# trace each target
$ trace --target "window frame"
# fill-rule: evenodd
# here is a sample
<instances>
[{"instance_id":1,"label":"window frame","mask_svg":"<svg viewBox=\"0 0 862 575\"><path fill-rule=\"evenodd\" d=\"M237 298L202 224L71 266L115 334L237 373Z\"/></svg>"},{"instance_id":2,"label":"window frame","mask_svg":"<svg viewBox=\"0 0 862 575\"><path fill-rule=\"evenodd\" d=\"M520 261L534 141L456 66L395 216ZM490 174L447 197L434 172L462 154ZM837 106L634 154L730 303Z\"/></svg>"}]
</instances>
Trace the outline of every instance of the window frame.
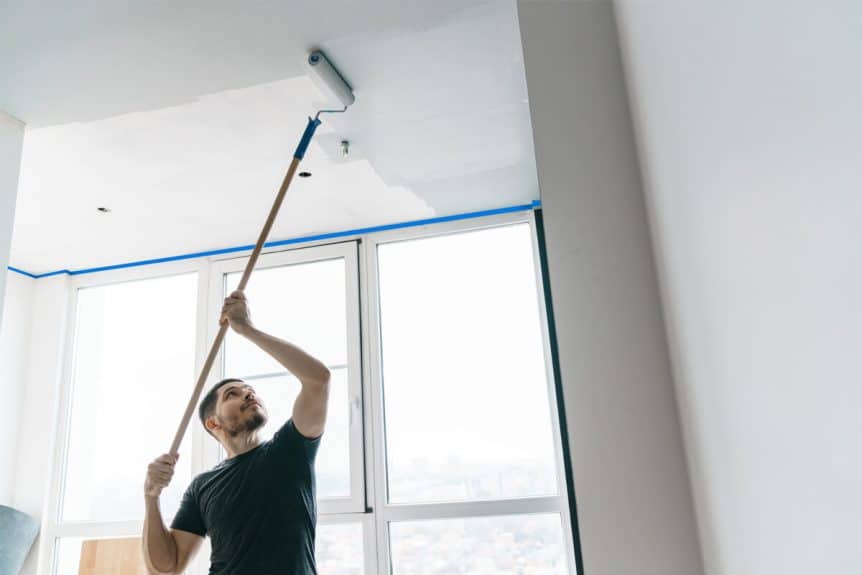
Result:
<instances>
[{"instance_id":1,"label":"window frame","mask_svg":"<svg viewBox=\"0 0 862 575\"><path fill-rule=\"evenodd\" d=\"M139 537L143 526L143 520L97 521L70 521L60 519L67 475L72 403L74 392L74 379L79 290L137 281L141 281L188 274L197 274L197 310L195 352L195 371L199 370L205 357L200 336L202 327L201 303L205 301L206 291L205 278L210 264L204 260L165 263L155 268L127 268L92 275L72 276L69 282L67 298L68 303L62 357L61 377L57 402L55 406L56 428L48 495L40 535L38 562L38 572L55 575L57 566L58 540L62 538L84 537L88 538ZM200 439L193 433L191 439L193 457L197 443ZM141 495L143 508L143 482L146 470L141 469ZM192 459L192 474L199 473Z\"/></svg>"},{"instance_id":2,"label":"window frame","mask_svg":"<svg viewBox=\"0 0 862 575\"><path fill-rule=\"evenodd\" d=\"M468 219L454 218L450 221L381 231L264 250L257 268L320 260L315 254L351 252L345 260L347 282L354 295L348 294L348 313L357 316L356 329L349 327L348 362L359 366L349 373L352 426L359 426L358 444L351 433L351 496L342 507L334 500L319 502L319 525L354 522L362 523L365 575L390 575L393 571L389 540L389 524L397 521L554 513L560 516L569 574L577 574L571 514L574 510L568 499L562 434L557 407L560 403L554 378L543 277L541 270L535 211L529 210ZM473 502L390 504L386 501L386 481L379 281L377 273L377 247L387 243L461 233L514 224L529 224L536 287L557 473L558 495ZM188 273L198 274L195 373L199 373L218 327L215 310L220 309L224 274L243 269L249 254L240 254L156 264L70 277L63 341L62 371L55 405L56 422L54 450L38 554L39 572L55 574L57 539L68 537L140 537L143 521L59 521L66 472L74 369L78 293L79 289ZM199 425L190 425L193 476L218 461L218 445L207 436ZM208 382L211 386L221 372L223 348ZM206 558L199 557L188 573L202 573Z\"/></svg>"},{"instance_id":3,"label":"window frame","mask_svg":"<svg viewBox=\"0 0 862 575\"><path fill-rule=\"evenodd\" d=\"M574 543L562 445L563 441L557 406L560 399L557 395L553 372L548 322L541 270L535 214L532 210L528 213L521 212L485 217L478 220L458 221L392 230L374 234L362 242L363 280L363 339L367 344L364 350L368 370L366 374L366 417L370 419L368 454L371 468L369 500L375 513L375 532L379 542L377 574L393 574L388 524L399 521L544 513L559 513L569 574L576 574ZM377 247L389 243L442 236L518 224L529 224L535 281L544 355L549 414L552 424L558 495L486 501L406 504L388 504L382 368L381 314Z\"/></svg>"},{"instance_id":4,"label":"window frame","mask_svg":"<svg viewBox=\"0 0 862 575\"><path fill-rule=\"evenodd\" d=\"M362 412L362 375L360 335L358 245L357 240L261 254L255 269L259 270L338 259L345 259L345 289L347 322L347 356L350 439L350 496L345 498L320 499L318 503L319 516L343 513L362 513L365 509L365 481ZM207 315L207 339L212 342L219 329L218 319L224 296L226 275L244 270L248 256L223 259L213 262L210 270L209 300ZM224 374L224 345L221 346L207 383L207 388L224 377L242 377L243 374ZM214 441L206 441L202 447L204 456L204 469L210 468L220 461L219 445Z\"/></svg>"}]
</instances>

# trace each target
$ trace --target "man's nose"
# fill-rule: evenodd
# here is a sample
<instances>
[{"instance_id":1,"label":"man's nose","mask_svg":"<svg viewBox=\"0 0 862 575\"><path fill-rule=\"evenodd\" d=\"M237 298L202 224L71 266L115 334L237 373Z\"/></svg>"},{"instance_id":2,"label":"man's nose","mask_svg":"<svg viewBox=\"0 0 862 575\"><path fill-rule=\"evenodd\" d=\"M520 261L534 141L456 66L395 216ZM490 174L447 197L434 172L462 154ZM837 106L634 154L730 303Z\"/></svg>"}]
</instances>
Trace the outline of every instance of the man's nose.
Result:
<instances>
[{"instance_id":1,"label":"man's nose","mask_svg":"<svg viewBox=\"0 0 862 575\"><path fill-rule=\"evenodd\" d=\"M249 401L256 398L255 392L250 390L248 391L247 392L245 398L246 401Z\"/></svg>"}]
</instances>

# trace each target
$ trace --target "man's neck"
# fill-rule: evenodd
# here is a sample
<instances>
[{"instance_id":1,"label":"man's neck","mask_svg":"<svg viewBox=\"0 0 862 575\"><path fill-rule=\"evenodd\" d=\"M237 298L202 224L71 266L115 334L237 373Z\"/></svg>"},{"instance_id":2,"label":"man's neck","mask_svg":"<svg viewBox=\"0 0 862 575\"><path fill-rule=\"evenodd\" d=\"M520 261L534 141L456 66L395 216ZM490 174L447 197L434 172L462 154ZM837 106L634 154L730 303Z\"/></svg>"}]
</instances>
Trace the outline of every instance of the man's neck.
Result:
<instances>
[{"instance_id":1,"label":"man's neck","mask_svg":"<svg viewBox=\"0 0 862 575\"><path fill-rule=\"evenodd\" d=\"M222 439L222 444L226 451L229 459L243 454L259 446L261 442L256 431L248 434L242 434L232 437L226 437Z\"/></svg>"}]
</instances>

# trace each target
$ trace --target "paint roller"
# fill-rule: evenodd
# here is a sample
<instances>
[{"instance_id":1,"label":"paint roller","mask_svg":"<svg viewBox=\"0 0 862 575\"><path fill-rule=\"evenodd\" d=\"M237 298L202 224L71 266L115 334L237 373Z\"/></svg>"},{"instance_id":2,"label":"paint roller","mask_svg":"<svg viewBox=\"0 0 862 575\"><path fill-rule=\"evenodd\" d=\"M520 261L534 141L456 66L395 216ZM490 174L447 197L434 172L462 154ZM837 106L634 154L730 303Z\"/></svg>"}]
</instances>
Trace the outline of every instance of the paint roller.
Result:
<instances>
[{"instance_id":1,"label":"paint roller","mask_svg":"<svg viewBox=\"0 0 862 575\"><path fill-rule=\"evenodd\" d=\"M316 50L310 53L308 59L308 65L313 73L312 78L315 82L324 92L329 94L339 100L344 107L344 110L355 102L355 97L349 84L335 67L331 63L322 51Z\"/></svg>"},{"instance_id":2,"label":"paint roller","mask_svg":"<svg viewBox=\"0 0 862 575\"><path fill-rule=\"evenodd\" d=\"M314 81L326 94L343 104L343 109L323 109L318 111L314 118L309 117L308 122L283 181L238 285L237 290L245 289L277 215L295 173L304 156L317 128L321 124L320 115L326 113L343 113L356 99L349 84L321 50L313 50L308 57L309 70ZM169 454L176 455L217 355L226 335L229 325L222 324L212 344L198 378L193 392L170 449Z\"/></svg>"}]
</instances>

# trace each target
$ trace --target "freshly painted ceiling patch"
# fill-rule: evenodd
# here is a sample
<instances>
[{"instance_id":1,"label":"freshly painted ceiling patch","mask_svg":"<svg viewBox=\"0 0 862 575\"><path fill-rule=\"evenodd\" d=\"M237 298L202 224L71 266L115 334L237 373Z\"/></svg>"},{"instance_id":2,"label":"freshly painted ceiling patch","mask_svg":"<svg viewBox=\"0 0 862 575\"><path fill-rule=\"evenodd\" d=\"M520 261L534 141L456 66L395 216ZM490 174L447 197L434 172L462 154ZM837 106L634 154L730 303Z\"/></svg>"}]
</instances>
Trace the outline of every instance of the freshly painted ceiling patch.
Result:
<instances>
[{"instance_id":1,"label":"freshly painted ceiling patch","mask_svg":"<svg viewBox=\"0 0 862 575\"><path fill-rule=\"evenodd\" d=\"M68 75L76 85L100 85L102 89L78 94L52 88L41 101L41 127L26 130L11 257L17 265L29 270L86 269L119 261L151 259L166 253L188 253L247 243L266 217L306 118L326 102L302 67L309 45L319 40L357 91L351 111L320 126L302 167L314 175L314 184L291 189L272 232L275 237L297 237L335 229L350 229L526 203L539 198L516 6L516 2L439 1L417 7L400 2L360 18L351 8L323 19L307 17L294 34L260 35L260 22L283 27L286 19L266 16L270 10L316 14L316 3L260 4L221 14L216 31L207 19L183 30L170 10L159 23L183 42L169 47L142 37L129 61L150 61L153 49L176 57L153 67L157 80L141 81L139 70L132 100L120 96L130 83L116 80L116 70L103 67L113 59L89 57L71 61L67 50L56 50L62 59L21 67L44 75L42 64L51 64L50 85L64 86ZM96 39L85 33L83 45L125 48L128 37L107 24ZM203 33L208 29L214 44L189 42L186 32ZM49 126L50 118L101 118L93 121ZM246 23L245 36L231 36L238 20ZM93 210L93 206L110 205L110 218ZM20 103L36 102L24 91L18 93ZM86 109L65 107L83 97ZM103 86L82 78L113 79ZM112 54L95 47L93 54Z\"/></svg>"},{"instance_id":2,"label":"freshly painted ceiling patch","mask_svg":"<svg viewBox=\"0 0 862 575\"><path fill-rule=\"evenodd\" d=\"M90 123L40 128L26 131L11 258L20 268L37 271L62 267L87 268L125 259L148 259L163 253L203 251L221 245L240 245L257 232L265 219L307 118L322 97L308 77L298 77L260 86L211 95L184 106L131 114ZM276 237L292 237L336 229L349 229L386 222L432 217L435 211L407 187L387 185L367 159L333 162L312 140L302 168L315 175L315 184L290 190L272 233ZM111 205L110 219L88 206ZM331 123L323 124L319 135L334 134ZM63 236L62 246L51 240Z\"/></svg>"}]
</instances>

